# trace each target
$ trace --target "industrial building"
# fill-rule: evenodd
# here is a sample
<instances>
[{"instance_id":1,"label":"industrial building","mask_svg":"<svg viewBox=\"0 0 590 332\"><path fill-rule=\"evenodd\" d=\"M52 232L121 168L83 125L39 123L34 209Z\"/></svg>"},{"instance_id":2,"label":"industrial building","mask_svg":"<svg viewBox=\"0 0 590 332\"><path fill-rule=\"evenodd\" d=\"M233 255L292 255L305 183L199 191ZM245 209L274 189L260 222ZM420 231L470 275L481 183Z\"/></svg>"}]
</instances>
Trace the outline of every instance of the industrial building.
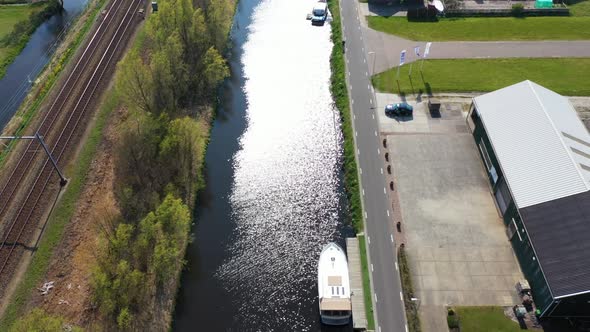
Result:
<instances>
[{"instance_id":1,"label":"industrial building","mask_svg":"<svg viewBox=\"0 0 590 332\"><path fill-rule=\"evenodd\" d=\"M568 99L531 81L525 81L474 98L467 120L482 158L482 163L487 172L493 194L507 229L507 233L522 270L532 289L534 301L541 312L541 317L590 317L590 135Z\"/></svg>"}]
</instances>

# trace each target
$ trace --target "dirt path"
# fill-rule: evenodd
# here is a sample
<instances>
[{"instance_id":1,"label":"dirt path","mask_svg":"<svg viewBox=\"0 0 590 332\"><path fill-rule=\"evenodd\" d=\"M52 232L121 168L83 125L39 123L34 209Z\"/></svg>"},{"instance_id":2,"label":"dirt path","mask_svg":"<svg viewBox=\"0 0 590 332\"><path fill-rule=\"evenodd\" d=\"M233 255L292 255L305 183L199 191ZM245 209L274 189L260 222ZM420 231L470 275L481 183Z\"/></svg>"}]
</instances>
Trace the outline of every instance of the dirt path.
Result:
<instances>
[{"instance_id":1,"label":"dirt path","mask_svg":"<svg viewBox=\"0 0 590 332\"><path fill-rule=\"evenodd\" d=\"M56 248L46 276L45 280L54 282L55 287L47 295L33 294L28 307L40 307L49 313L62 316L71 323L82 326L88 326L95 318L92 311L90 292L90 278L95 259L99 229L98 216L104 215L104 211L117 209L113 195L114 161L112 157L114 143L116 139L116 129L121 120L123 112L115 110L110 117L104 131L103 139L92 162L85 187L78 201L77 207L70 223L66 226L62 243Z\"/></svg>"}]
</instances>

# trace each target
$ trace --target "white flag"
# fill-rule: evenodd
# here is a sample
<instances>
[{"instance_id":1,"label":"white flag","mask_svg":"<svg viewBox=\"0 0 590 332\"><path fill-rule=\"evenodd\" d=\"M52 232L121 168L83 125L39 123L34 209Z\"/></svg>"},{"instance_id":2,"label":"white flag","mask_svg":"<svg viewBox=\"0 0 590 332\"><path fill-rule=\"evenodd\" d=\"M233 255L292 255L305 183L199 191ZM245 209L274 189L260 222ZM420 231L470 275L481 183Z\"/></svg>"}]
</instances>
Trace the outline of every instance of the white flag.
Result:
<instances>
[{"instance_id":1,"label":"white flag","mask_svg":"<svg viewBox=\"0 0 590 332\"><path fill-rule=\"evenodd\" d=\"M429 42L426 45L423 57L426 58L428 56L431 44L433 43Z\"/></svg>"},{"instance_id":2,"label":"white flag","mask_svg":"<svg viewBox=\"0 0 590 332\"><path fill-rule=\"evenodd\" d=\"M417 57L420 57L420 47L418 46L417 45L414 49L415 53Z\"/></svg>"},{"instance_id":3,"label":"white flag","mask_svg":"<svg viewBox=\"0 0 590 332\"><path fill-rule=\"evenodd\" d=\"M400 54L400 65L398 66L402 66L405 62L406 50L402 50Z\"/></svg>"}]
</instances>

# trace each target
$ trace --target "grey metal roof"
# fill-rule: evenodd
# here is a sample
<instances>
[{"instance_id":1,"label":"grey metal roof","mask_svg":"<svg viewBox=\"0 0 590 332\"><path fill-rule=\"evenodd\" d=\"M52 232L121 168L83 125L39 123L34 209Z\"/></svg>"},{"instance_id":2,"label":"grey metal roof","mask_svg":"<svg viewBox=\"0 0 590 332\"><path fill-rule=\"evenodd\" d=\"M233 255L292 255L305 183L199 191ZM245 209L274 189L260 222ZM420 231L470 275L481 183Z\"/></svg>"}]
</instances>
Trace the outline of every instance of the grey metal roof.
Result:
<instances>
[{"instance_id":1,"label":"grey metal roof","mask_svg":"<svg viewBox=\"0 0 590 332\"><path fill-rule=\"evenodd\" d=\"M516 204L520 208L542 203L590 190L590 136L568 99L533 82L527 80L490 93L475 97L474 104L484 126Z\"/></svg>"},{"instance_id":2,"label":"grey metal roof","mask_svg":"<svg viewBox=\"0 0 590 332\"><path fill-rule=\"evenodd\" d=\"M590 191L527 207L519 210L533 247L537 255L536 259L541 267L554 298L565 297L579 293L590 292Z\"/></svg>"}]
</instances>

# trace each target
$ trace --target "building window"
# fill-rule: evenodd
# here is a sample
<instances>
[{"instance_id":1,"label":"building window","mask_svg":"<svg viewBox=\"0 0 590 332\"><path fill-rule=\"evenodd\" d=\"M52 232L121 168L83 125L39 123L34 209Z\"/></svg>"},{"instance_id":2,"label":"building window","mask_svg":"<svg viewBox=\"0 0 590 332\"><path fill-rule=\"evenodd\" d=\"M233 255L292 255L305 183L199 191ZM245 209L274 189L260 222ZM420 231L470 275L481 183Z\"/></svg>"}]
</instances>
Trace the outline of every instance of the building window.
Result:
<instances>
[{"instance_id":1,"label":"building window","mask_svg":"<svg viewBox=\"0 0 590 332\"><path fill-rule=\"evenodd\" d=\"M492 178L494 184L497 182L498 178L497 172L496 172L495 168L492 163L486 148L483 142L483 140L480 140L479 147L480 150L484 160L484 162L488 171L488 172Z\"/></svg>"}]
</instances>

